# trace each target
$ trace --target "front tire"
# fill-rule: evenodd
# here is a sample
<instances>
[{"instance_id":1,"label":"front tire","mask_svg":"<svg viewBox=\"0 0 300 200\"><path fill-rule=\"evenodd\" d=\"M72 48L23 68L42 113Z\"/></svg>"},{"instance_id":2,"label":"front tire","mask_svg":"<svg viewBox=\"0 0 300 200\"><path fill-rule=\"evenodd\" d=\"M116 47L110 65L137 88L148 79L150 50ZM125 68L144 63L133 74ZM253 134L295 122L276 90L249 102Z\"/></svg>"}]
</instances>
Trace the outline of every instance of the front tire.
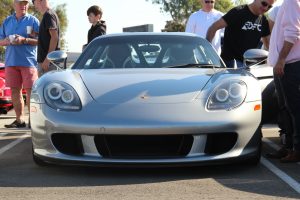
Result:
<instances>
[{"instance_id":1,"label":"front tire","mask_svg":"<svg viewBox=\"0 0 300 200\"><path fill-rule=\"evenodd\" d=\"M276 123L277 125L277 119L279 108L277 100L277 96L274 82L275 81L271 81L267 86L262 93L262 124Z\"/></svg>"},{"instance_id":2,"label":"front tire","mask_svg":"<svg viewBox=\"0 0 300 200\"><path fill-rule=\"evenodd\" d=\"M262 145L260 144L257 152L254 156L248 159L244 162L244 164L252 166L255 166L259 164L261 156L262 147L261 147Z\"/></svg>"},{"instance_id":3,"label":"front tire","mask_svg":"<svg viewBox=\"0 0 300 200\"><path fill-rule=\"evenodd\" d=\"M260 161L262 149L262 133L261 131L262 127L260 124L257 129L254 135L251 139L247 145L249 147L253 148L255 145L256 151L253 152L253 154L250 154L249 157L242 161L242 163L248 165L252 166L256 166Z\"/></svg>"}]
</instances>

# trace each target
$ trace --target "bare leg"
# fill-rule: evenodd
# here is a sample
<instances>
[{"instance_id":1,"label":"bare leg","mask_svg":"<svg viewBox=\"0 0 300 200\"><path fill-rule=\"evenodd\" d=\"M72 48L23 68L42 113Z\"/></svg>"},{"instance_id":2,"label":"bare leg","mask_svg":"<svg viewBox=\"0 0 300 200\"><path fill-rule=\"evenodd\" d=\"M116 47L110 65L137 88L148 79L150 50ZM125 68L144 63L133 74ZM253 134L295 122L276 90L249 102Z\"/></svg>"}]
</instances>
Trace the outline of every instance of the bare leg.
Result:
<instances>
[{"instance_id":1,"label":"bare leg","mask_svg":"<svg viewBox=\"0 0 300 200\"><path fill-rule=\"evenodd\" d=\"M23 100L21 88L11 88L12 94L12 101L14 108L16 116L16 120L21 123L22 121L23 123L24 109L24 100Z\"/></svg>"}]
</instances>

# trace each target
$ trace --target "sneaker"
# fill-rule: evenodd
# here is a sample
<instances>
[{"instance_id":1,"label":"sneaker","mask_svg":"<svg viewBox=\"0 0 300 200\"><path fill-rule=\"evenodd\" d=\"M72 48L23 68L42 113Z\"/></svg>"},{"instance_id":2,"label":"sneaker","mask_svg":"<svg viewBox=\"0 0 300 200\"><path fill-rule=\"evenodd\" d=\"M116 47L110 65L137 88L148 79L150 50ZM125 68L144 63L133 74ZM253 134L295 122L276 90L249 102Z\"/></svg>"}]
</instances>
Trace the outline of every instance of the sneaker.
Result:
<instances>
[{"instance_id":1,"label":"sneaker","mask_svg":"<svg viewBox=\"0 0 300 200\"><path fill-rule=\"evenodd\" d=\"M26 127L26 123L25 122L21 122L21 123L16 120L12 123L7 125L4 125L5 128L22 128Z\"/></svg>"}]
</instances>

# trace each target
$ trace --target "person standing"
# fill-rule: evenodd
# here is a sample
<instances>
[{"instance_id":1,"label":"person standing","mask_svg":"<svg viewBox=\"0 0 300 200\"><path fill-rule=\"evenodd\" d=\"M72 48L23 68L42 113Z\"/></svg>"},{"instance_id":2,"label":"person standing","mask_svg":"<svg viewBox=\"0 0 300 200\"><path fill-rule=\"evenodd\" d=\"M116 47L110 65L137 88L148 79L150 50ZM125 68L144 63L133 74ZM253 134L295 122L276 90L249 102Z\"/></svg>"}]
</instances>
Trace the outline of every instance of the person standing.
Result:
<instances>
[{"instance_id":1,"label":"person standing","mask_svg":"<svg viewBox=\"0 0 300 200\"><path fill-rule=\"evenodd\" d=\"M211 25L208 30L206 36L207 40L211 42L215 35L216 31L220 29L225 28L224 39L223 48L222 46L221 56L225 63L227 67L232 68L236 66L239 67L243 67L243 55L245 51L249 49L255 48L259 45L261 38L265 46L268 50L269 44L270 31L267 18L263 14L269 10L272 6L275 0L254 0L251 4L247 5L241 5L236 7L232 9L227 13L220 19Z\"/></svg>"},{"instance_id":2,"label":"person standing","mask_svg":"<svg viewBox=\"0 0 300 200\"><path fill-rule=\"evenodd\" d=\"M206 34L209 27L223 16L223 13L215 9L214 10L215 0L200 0L202 7L199 11L192 13L187 22L185 32L195 33L196 34L204 38L206 37ZM212 40L212 44L220 56L221 50L221 39L223 31L223 30L224 29L216 31L216 33L214 39Z\"/></svg>"},{"instance_id":3,"label":"person standing","mask_svg":"<svg viewBox=\"0 0 300 200\"><path fill-rule=\"evenodd\" d=\"M16 120L10 124L5 125L6 128L22 128L27 126L24 120L24 102L22 92L22 88L25 88L26 92L26 101L29 110L30 106L30 99L31 89L34 82L38 78L36 66L37 64L37 53L36 51L37 39L32 36L34 32L38 32L39 26L39 22L37 18L27 13L29 5L28 0L14 0L13 4L15 11L13 14L5 19L0 28L0 46L6 46L5 57L5 69L6 85L11 88L12 94L12 102L16 116Z\"/></svg>"},{"instance_id":4,"label":"person standing","mask_svg":"<svg viewBox=\"0 0 300 200\"><path fill-rule=\"evenodd\" d=\"M95 5L93 6L91 6L87 11L88 20L92 25L88 32L88 44L95 38L99 36L107 34L106 33L106 22L102 20L103 11L102 10L99 6Z\"/></svg>"},{"instance_id":5,"label":"person standing","mask_svg":"<svg viewBox=\"0 0 300 200\"><path fill-rule=\"evenodd\" d=\"M276 18L277 15L280 7L281 5L282 4L278 4L271 9L270 10L268 13L268 17L269 17L268 21L271 32L272 31Z\"/></svg>"},{"instance_id":6,"label":"person standing","mask_svg":"<svg viewBox=\"0 0 300 200\"><path fill-rule=\"evenodd\" d=\"M282 87L282 84L280 80L281 78L275 74L274 75L274 79L273 83L274 87L267 87L262 94L262 99L268 99L267 95L274 92L277 99L278 107L278 114L277 121L279 129L279 134L281 141L281 145L286 145L286 139L290 140L288 139L290 138L286 138L286 132L292 132L293 130L291 121L290 116L285 105L284 95ZM268 17L269 26L271 31L271 33L274 26L275 21L281 4L278 4L272 8L268 13ZM268 153L267 152L266 157L271 158L280 158L286 154L286 151L280 151L282 152ZM288 141L289 144L291 144L291 141ZM263 104L263 109L264 107L264 102ZM269 91L266 90L269 88ZM263 97L265 96L266 98Z\"/></svg>"},{"instance_id":7,"label":"person standing","mask_svg":"<svg viewBox=\"0 0 300 200\"><path fill-rule=\"evenodd\" d=\"M87 45L86 43L83 47L83 49L95 38L99 36L107 34L106 33L106 22L102 20L101 21L103 13L101 8L99 6L95 5L94 5L90 7L89 7L87 11L88 20L92 25L88 32L88 38Z\"/></svg>"},{"instance_id":8,"label":"person standing","mask_svg":"<svg viewBox=\"0 0 300 200\"><path fill-rule=\"evenodd\" d=\"M33 3L35 7L39 12L43 14L43 17L41 22L40 25L38 37L38 49L37 60L38 64L39 76L40 76L47 72L51 70L55 70L57 69L55 65L51 64L49 60L47 58L47 54L53 51L61 49L60 48L60 30L59 19L55 11L50 8L50 5L48 0L32 0Z\"/></svg>"},{"instance_id":9,"label":"person standing","mask_svg":"<svg viewBox=\"0 0 300 200\"><path fill-rule=\"evenodd\" d=\"M274 75L279 77L285 99L285 103L290 117L293 129L293 132L286 131L286 143L282 149L274 153L281 154L280 161L285 163L294 162L300 162L300 87L300 16L300 0L285 0L282 5L276 18L276 21L273 28L270 42L270 46L268 60L269 64L274 67Z\"/></svg>"}]
</instances>

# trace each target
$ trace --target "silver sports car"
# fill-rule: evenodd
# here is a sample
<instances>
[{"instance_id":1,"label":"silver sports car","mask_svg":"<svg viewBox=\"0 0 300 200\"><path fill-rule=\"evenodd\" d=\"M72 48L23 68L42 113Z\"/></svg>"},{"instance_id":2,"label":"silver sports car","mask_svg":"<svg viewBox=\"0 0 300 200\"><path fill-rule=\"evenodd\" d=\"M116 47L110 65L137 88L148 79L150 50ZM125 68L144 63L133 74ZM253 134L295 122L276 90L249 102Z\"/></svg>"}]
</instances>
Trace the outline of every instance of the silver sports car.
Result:
<instances>
[{"instance_id":1,"label":"silver sports car","mask_svg":"<svg viewBox=\"0 0 300 200\"><path fill-rule=\"evenodd\" d=\"M59 164L137 166L161 166L200 165L242 162L253 164L259 163L261 149L261 88L258 80L246 69L228 69L212 47L208 41L193 34L183 33L125 33L102 36L92 41L74 64L71 69L50 72L42 76L35 84L32 90L30 112L34 161L40 165L52 163ZM49 59L57 62L66 57L66 53L58 51L47 55Z\"/></svg>"}]
</instances>

